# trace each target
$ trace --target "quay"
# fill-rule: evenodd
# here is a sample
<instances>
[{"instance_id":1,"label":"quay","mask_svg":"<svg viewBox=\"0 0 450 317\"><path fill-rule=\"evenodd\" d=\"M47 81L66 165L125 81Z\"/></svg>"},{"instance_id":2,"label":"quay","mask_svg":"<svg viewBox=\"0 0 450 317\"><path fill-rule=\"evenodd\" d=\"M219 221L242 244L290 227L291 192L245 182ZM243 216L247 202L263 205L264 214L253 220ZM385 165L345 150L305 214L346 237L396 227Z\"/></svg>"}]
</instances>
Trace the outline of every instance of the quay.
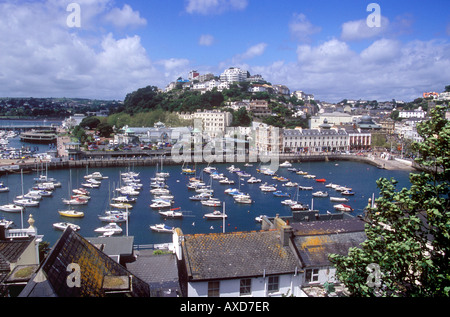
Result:
<instances>
[{"instance_id":1,"label":"quay","mask_svg":"<svg viewBox=\"0 0 450 317\"><path fill-rule=\"evenodd\" d=\"M36 161L35 159L21 160L0 160L0 174L8 172L30 172L42 168L42 164L45 163L48 170L55 170L81 168L113 168L145 166L155 166L162 163L166 166L188 164L193 167L196 164L209 164L201 155L193 156L188 160L181 162L177 159L173 159L170 155L170 151L148 151L147 156L142 156L131 155L125 156L123 152L121 157L106 157L99 155L93 155L87 152L85 157L77 159L59 158L48 161ZM247 156L245 161L239 156L224 157L223 161L214 161L210 164L232 164L249 163L267 165L271 162L278 162L280 164L287 160L292 163L313 162L323 162L354 161L369 164L383 169L392 170L415 170L420 168L412 163L408 163L401 160L387 160L371 156L365 156L349 154L300 155L290 154L280 154L280 155L272 157L272 161L265 156L262 163L259 159L257 162L249 161Z\"/></svg>"}]
</instances>

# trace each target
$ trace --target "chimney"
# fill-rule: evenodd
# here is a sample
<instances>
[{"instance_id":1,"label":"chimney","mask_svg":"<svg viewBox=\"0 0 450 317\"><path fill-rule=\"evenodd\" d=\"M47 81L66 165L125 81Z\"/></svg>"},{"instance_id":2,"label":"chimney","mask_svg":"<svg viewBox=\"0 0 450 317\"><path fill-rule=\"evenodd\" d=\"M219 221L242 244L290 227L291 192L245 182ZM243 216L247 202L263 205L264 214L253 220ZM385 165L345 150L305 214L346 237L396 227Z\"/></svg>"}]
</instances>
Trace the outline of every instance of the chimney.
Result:
<instances>
[{"instance_id":1,"label":"chimney","mask_svg":"<svg viewBox=\"0 0 450 317\"><path fill-rule=\"evenodd\" d=\"M289 246L289 242L293 234L293 229L291 226L287 225L280 227L280 233L281 245L284 246Z\"/></svg>"},{"instance_id":2,"label":"chimney","mask_svg":"<svg viewBox=\"0 0 450 317\"><path fill-rule=\"evenodd\" d=\"M6 240L6 227L4 225L0 225L0 240Z\"/></svg>"}]
</instances>

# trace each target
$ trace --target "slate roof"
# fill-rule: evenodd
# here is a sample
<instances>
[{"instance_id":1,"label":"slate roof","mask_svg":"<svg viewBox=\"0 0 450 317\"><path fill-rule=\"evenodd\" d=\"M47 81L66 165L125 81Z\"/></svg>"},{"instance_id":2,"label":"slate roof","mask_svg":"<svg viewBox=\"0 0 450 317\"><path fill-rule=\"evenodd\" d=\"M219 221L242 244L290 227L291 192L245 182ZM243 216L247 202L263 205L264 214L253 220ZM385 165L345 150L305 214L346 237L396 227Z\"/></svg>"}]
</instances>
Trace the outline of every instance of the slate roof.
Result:
<instances>
[{"instance_id":1,"label":"slate roof","mask_svg":"<svg viewBox=\"0 0 450 317\"><path fill-rule=\"evenodd\" d=\"M292 224L295 236L294 241L302 261L306 267L311 266L316 267L329 265L328 254L336 254L347 255L349 248L356 247L366 240L366 235L364 229L364 222L357 217L352 219L347 219L328 221L322 221L295 223Z\"/></svg>"},{"instance_id":2,"label":"slate roof","mask_svg":"<svg viewBox=\"0 0 450 317\"><path fill-rule=\"evenodd\" d=\"M282 246L280 242L280 233L276 230L264 231L238 232L221 234L185 235L183 245L183 252L185 256L185 261L189 278L192 281L249 277L276 274L287 274L295 272L295 268L300 266L300 264L291 250L289 246Z\"/></svg>"},{"instance_id":3,"label":"slate roof","mask_svg":"<svg viewBox=\"0 0 450 317\"><path fill-rule=\"evenodd\" d=\"M329 266L330 264L328 257L329 254L334 254L347 255L350 248L355 247L366 240L366 236L364 232L345 232L347 233L304 236L296 236L294 239L295 243L302 261L306 267L312 267Z\"/></svg>"},{"instance_id":4,"label":"slate roof","mask_svg":"<svg viewBox=\"0 0 450 317\"><path fill-rule=\"evenodd\" d=\"M131 283L127 295L135 297L147 297L150 295L149 286L143 281L129 272L125 268L71 229L67 228L63 233L44 262L35 276L30 281L21 293L19 297L101 297L108 296L103 284L106 279L110 277L116 278L131 277ZM68 266L73 263L78 264L80 268L80 287L71 287L67 282L67 278L71 271L67 272Z\"/></svg>"},{"instance_id":5,"label":"slate roof","mask_svg":"<svg viewBox=\"0 0 450 317\"><path fill-rule=\"evenodd\" d=\"M131 263L127 263L126 267L132 273L150 285L152 294L153 296L164 297L173 297L180 293L180 290L178 278L178 272L176 256L173 254L166 254L154 255L152 250L139 250L136 261Z\"/></svg>"}]
</instances>

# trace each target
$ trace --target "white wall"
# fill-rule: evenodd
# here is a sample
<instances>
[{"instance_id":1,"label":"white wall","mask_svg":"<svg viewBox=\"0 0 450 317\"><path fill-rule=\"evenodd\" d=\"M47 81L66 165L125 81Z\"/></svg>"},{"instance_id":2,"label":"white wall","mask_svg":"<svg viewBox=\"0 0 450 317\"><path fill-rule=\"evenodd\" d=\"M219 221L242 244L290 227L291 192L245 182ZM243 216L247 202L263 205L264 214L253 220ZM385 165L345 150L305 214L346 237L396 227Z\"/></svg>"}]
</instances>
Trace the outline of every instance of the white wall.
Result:
<instances>
[{"instance_id":1,"label":"white wall","mask_svg":"<svg viewBox=\"0 0 450 317\"><path fill-rule=\"evenodd\" d=\"M251 288L252 293L248 297L280 297L285 295L290 296L294 293L294 296L300 296L299 287L303 279L303 274L298 274L296 275L279 275L279 292L270 294L267 293L267 289L268 277L262 278L264 277L253 278ZM234 279L230 280L220 280L220 297L239 297L240 285L240 279ZM192 283L188 283L188 297L208 297L208 282L194 282Z\"/></svg>"}]
</instances>

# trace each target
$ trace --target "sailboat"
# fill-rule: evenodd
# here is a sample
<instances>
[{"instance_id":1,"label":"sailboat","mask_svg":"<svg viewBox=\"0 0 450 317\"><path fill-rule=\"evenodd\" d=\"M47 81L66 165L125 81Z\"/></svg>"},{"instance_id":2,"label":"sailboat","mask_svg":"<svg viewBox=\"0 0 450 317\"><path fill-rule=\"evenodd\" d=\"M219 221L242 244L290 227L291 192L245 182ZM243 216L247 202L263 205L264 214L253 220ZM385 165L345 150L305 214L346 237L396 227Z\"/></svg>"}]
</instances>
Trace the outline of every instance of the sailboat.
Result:
<instances>
[{"instance_id":1,"label":"sailboat","mask_svg":"<svg viewBox=\"0 0 450 317\"><path fill-rule=\"evenodd\" d=\"M28 198L24 198L23 178L23 170L21 170L21 181L22 193L21 198L15 198L17 199L13 200L14 204L25 207L35 207L39 206L39 201Z\"/></svg>"}]
</instances>

